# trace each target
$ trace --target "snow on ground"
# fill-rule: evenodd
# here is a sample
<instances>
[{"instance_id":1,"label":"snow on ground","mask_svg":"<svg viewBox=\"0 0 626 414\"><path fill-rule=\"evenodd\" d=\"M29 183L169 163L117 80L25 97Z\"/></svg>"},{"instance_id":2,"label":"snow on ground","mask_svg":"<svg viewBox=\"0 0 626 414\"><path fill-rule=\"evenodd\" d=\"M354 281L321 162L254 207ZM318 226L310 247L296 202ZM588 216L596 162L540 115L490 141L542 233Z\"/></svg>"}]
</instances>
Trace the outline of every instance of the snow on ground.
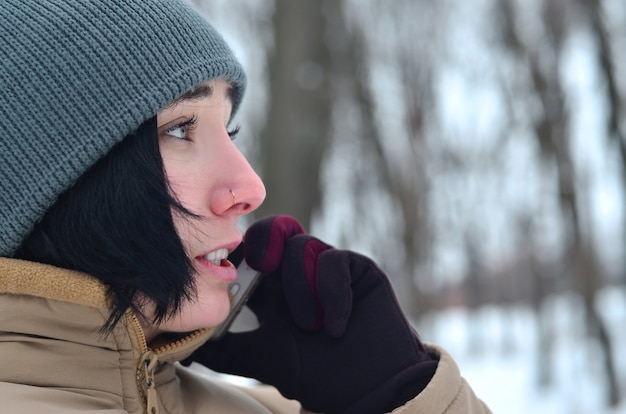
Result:
<instances>
[{"instance_id":1,"label":"snow on ground","mask_svg":"<svg viewBox=\"0 0 626 414\"><path fill-rule=\"evenodd\" d=\"M462 374L470 384L478 396L488 404L494 413L573 414L626 414L626 401L613 410L606 407L605 400L606 386L602 374L602 362L598 357L598 345L586 336L582 306L573 295L562 295L546 301L541 321L551 322L548 326L549 332L553 332L551 356L543 360L553 375L552 386L538 387L537 330L537 319L529 308L521 306L509 308L486 307L471 313L463 309L453 309L428 317L420 332L423 339L441 345L449 351L458 363ZM626 334L622 328L626 323L626 291L614 288L599 293L597 303L611 334L621 391L626 393L626 356L622 350L626 342Z\"/></svg>"}]
</instances>

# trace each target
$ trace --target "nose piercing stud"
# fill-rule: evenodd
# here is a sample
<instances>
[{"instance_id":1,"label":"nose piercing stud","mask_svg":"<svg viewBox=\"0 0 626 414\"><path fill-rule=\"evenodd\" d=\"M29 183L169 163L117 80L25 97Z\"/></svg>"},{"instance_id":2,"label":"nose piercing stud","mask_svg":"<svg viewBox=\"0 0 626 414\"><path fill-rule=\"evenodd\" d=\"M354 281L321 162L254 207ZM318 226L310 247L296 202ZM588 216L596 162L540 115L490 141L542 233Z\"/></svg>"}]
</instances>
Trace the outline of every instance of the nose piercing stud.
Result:
<instances>
[{"instance_id":1,"label":"nose piercing stud","mask_svg":"<svg viewBox=\"0 0 626 414\"><path fill-rule=\"evenodd\" d=\"M232 197L233 202L233 206L235 206L237 204L237 200L233 190L231 189L229 189L229 191Z\"/></svg>"}]
</instances>

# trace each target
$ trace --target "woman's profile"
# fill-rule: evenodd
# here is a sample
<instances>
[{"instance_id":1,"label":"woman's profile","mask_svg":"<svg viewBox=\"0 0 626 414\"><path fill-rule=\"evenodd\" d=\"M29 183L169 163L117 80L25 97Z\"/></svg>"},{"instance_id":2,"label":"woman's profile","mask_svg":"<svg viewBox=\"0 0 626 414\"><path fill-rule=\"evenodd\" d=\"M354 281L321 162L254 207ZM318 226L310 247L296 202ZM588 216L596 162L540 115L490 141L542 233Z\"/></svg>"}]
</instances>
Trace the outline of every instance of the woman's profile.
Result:
<instances>
[{"instance_id":1,"label":"woman's profile","mask_svg":"<svg viewBox=\"0 0 626 414\"><path fill-rule=\"evenodd\" d=\"M0 396L3 412L208 413L383 413L489 413L460 375L452 358L441 348L423 343L405 318L385 273L366 257L328 245L308 234L292 217L276 216L258 220L243 234L238 227L238 219L256 209L266 196L262 181L233 142L240 128L233 120L242 102L246 85L245 72L222 37L190 4L176 0L0 0L0 212ZM249 302L260 323L255 330L210 341L216 328L231 312L230 284L237 279L237 268L228 258L240 245L250 266L262 273L262 280ZM245 389L221 382L188 366L197 362L217 371L252 377L265 385Z\"/></svg>"}]
</instances>

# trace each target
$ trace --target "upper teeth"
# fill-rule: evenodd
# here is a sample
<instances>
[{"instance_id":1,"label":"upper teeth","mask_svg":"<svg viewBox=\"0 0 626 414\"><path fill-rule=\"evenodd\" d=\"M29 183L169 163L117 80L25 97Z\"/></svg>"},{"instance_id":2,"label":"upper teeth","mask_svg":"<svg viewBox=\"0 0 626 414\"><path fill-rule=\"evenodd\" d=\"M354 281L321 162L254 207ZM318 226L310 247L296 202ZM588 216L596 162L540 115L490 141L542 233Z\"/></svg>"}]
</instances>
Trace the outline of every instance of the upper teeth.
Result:
<instances>
[{"instance_id":1,"label":"upper teeth","mask_svg":"<svg viewBox=\"0 0 626 414\"><path fill-rule=\"evenodd\" d=\"M203 256L205 259L219 266L222 260L227 258L228 256L228 250L224 248L223 249L219 249L211 252Z\"/></svg>"}]
</instances>

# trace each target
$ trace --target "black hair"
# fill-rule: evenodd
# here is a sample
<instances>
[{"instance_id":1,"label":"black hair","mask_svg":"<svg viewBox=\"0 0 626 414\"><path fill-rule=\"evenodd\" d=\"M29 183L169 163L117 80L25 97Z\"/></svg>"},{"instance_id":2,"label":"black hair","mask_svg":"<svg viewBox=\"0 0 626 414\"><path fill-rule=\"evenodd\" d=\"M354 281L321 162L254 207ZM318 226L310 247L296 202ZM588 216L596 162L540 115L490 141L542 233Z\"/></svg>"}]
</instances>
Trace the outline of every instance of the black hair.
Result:
<instances>
[{"instance_id":1,"label":"black hair","mask_svg":"<svg viewBox=\"0 0 626 414\"><path fill-rule=\"evenodd\" d=\"M103 332L109 332L130 307L142 318L141 308L147 299L156 305L155 317L151 322L158 323L176 314L184 301L193 298L195 294L193 266L175 229L172 217L173 213L192 218L198 217L183 207L173 196L168 185L159 149L156 116L142 124L82 175L75 184L61 195L17 250L15 257L81 271L96 277L107 285L114 309L103 328Z\"/></svg>"}]
</instances>

